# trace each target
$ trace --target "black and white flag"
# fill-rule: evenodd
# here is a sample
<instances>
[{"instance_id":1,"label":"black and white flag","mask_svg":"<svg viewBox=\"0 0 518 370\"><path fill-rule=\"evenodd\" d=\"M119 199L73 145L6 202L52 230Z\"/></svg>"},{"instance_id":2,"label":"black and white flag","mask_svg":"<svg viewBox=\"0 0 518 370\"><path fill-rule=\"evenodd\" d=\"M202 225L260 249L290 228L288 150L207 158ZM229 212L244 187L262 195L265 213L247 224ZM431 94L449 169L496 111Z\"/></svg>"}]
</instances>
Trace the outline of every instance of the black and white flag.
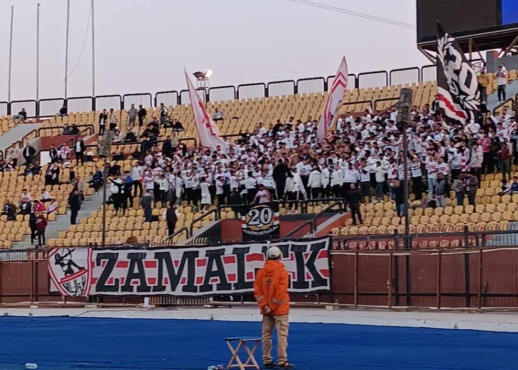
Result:
<instances>
[{"instance_id":1,"label":"black and white flag","mask_svg":"<svg viewBox=\"0 0 518 370\"><path fill-rule=\"evenodd\" d=\"M477 75L466 58L458 43L450 34L446 33L439 23L437 23L438 29L437 73L437 92L439 105L444 111L446 117L453 121L459 121L463 123L467 123L477 121L480 109L480 93Z\"/></svg>"}]
</instances>

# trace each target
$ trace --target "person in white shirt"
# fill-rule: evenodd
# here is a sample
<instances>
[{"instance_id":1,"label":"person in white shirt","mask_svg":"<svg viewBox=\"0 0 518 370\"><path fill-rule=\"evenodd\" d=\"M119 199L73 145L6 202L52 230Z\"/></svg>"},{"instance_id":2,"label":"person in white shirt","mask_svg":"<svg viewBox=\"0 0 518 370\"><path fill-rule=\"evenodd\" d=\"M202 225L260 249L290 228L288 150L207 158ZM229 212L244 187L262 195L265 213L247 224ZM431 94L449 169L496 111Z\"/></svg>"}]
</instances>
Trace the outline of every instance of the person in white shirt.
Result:
<instances>
[{"instance_id":1,"label":"person in white shirt","mask_svg":"<svg viewBox=\"0 0 518 370\"><path fill-rule=\"evenodd\" d=\"M505 66L503 65L498 65L498 70L496 75L497 79L498 91L498 100L499 102L507 100L506 99L506 95L507 75L507 71Z\"/></svg>"},{"instance_id":2,"label":"person in white shirt","mask_svg":"<svg viewBox=\"0 0 518 370\"><path fill-rule=\"evenodd\" d=\"M164 174L162 174L157 178L156 182L158 185L159 192L160 196L161 207L166 207L168 199L169 189L169 184L168 179L165 178Z\"/></svg>"},{"instance_id":3,"label":"person in white shirt","mask_svg":"<svg viewBox=\"0 0 518 370\"><path fill-rule=\"evenodd\" d=\"M210 184L207 180L206 178L201 178L200 181L201 201L201 206L202 210L208 210L212 202L211 199L210 188Z\"/></svg>"},{"instance_id":4,"label":"person in white shirt","mask_svg":"<svg viewBox=\"0 0 518 370\"><path fill-rule=\"evenodd\" d=\"M322 189L322 197L325 198L329 198L331 194L331 189L330 184L331 178L331 174L328 168L327 167L326 163L323 163L321 167Z\"/></svg>"},{"instance_id":5,"label":"person in white shirt","mask_svg":"<svg viewBox=\"0 0 518 370\"><path fill-rule=\"evenodd\" d=\"M261 184L259 185L258 186L258 190L254 199L253 203L258 204L265 204L270 202L271 197L270 196L270 192L264 187L265 186Z\"/></svg>"},{"instance_id":6,"label":"person in white shirt","mask_svg":"<svg viewBox=\"0 0 518 370\"><path fill-rule=\"evenodd\" d=\"M410 162L409 161L409 166L411 174L412 184L412 191L414 194L416 200L422 200L422 189L423 185L422 174L422 170L421 168L422 164L418 156L419 155L413 155Z\"/></svg>"},{"instance_id":7,"label":"person in white shirt","mask_svg":"<svg viewBox=\"0 0 518 370\"><path fill-rule=\"evenodd\" d=\"M138 197L137 196L141 197L143 192L142 184L144 176L144 166L140 163L132 167L130 175L133 180L133 185L134 197ZM140 195L136 194L139 192Z\"/></svg>"},{"instance_id":8,"label":"person in white shirt","mask_svg":"<svg viewBox=\"0 0 518 370\"><path fill-rule=\"evenodd\" d=\"M360 192L363 202L367 198L370 203L371 199L371 185L370 168L368 167L365 158L360 161L361 165L360 170L359 169L360 175Z\"/></svg>"},{"instance_id":9,"label":"person in white shirt","mask_svg":"<svg viewBox=\"0 0 518 370\"><path fill-rule=\"evenodd\" d=\"M333 164L330 168L332 172L331 173L331 186L332 194L335 198L339 198L343 197L343 191L342 193L343 184L343 173L342 169L338 166L333 166Z\"/></svg>"},{"instance_id":10,"label":"person in white shirt","mask_svg":"<svg viewBox=\"0 0 518 370\"><path fill-rule=\"evenodd\" d=\"M383 197L385 192L385 188L386 180L385 181L386 172L385 168L382 165L381 161L377 161L374 170L376 182L375 195L375 202L379 202L383 201Z\"/></svg>"},{"instance_id":11,"label":"person in white shirt","mask_svg":"<svg viewBox=\"0 0 518 370\"><path fill-rule=\"evenodd\" d=\"M309 176L308 182L308 186L311 190L310 197L311 195L311 199L317 199L319 196L321 192L322 184L322 175L318 167L319 166L314 165L312 170Z\"/></svg>"},{"instance_id":12,"label":"person in white shirt","mask_svg":"<svg viewBox=\"0 0 518 370\"><path fill-rule=\"evenodd\" d=\"M437 181L437 175L439 171L437 159L436 161L435 157L435 153L434 155L432 150L430 155L429 153L425 163L428 179L428 191L430 197L434 192Z\"/></svg>"}]
</instances>

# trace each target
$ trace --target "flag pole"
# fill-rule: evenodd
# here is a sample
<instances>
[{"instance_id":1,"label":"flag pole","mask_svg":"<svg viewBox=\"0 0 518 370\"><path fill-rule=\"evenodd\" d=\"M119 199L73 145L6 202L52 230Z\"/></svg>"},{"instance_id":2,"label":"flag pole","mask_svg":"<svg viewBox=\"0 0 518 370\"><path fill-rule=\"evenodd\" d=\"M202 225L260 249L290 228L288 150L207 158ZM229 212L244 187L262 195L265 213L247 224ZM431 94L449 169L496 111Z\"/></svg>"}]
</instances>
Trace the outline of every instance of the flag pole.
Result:
<instances>
[{"instance_id":1,"label":"flag pole","mask_svg":"<svg viewBox=\"0 0 518 370\"><path fill-rule=\"evenodd\" d=\"M69 35L70 13L70 0L67 0L67 9L66 30L66 37L65 58L65 85L64 98L67 99L68 83L68 64L69 42Z\"/></svg>"},{"instance_id":2,"label":"flag pole","mask_svg":"<svg viewBox=\"0 0 518 370\"><path fill-rule=\"evenodd\" d=\"M95 25L94 21L95 19L94 4L94 0L91 0L91 8L92 36L92 86L92 97L95 97Z\"/></svg>"},{"instance_id":3,"label":"flag pole","mask_svg":"<svg viewBox=\"0 0 518 370\"><path fill-rule=\"evenodd\" d=\"M37 2L37 22L36 53L36 101L39 101L39 73L40 65L39 67L40 51L40 8L41 4Z\"/></svg>"},{"instance_id":4,"label":"flag pole","mask_svg":"<svg viewBox=\"0 0 518 370\"><path fill-rule=\"evenodd\" d=\"M11 11L10 32L10 41L9 54L9 58L8 85L8 101L10 104L11 100L11 89L12 69L12 55L13 37L13 33L14 13L14 6L11 6Z\"/></svg>"}]
</instances>

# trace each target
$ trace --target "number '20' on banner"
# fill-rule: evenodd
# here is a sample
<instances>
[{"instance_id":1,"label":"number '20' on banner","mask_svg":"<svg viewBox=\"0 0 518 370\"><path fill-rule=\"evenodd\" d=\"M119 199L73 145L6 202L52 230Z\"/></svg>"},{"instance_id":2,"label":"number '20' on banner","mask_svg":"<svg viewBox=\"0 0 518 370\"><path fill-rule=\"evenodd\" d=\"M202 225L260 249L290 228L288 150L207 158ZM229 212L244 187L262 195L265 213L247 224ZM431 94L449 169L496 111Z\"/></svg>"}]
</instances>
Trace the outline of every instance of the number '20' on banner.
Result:
<instances>
[{"instance_id":1,"label":"number '20' on banner","mask_svg":"<svg viewBox=\"0 0 518 370\"><path fill-rule=\"evenodd\" d=\"M203 296L252 293L256 271L261 268L266 260L266 253L269 246L278 246L282 252L282 261L288 270L290 278L290 291L294 293L325 292L331 290L329 250L331 243L330 238L285 241L270 243L234 244L218 246L175 248L154 248L140 249L125 247L113 249L83 248L55 248L49 252L49 274L55 289L65 296L114 295L145 295Z\"/></svg>"},{"instance_id":2,"label":"number '20' on banner","mask_svg":"<svg viewBox=\"0 0 518 370\"><path fill-rule=\"evenodd\" d=\"M275 203L270 204L261 204L253 206L247 210L247 211L242 217L242 221L243 241L247 240L254 241L278 239L279 237L279 206Z\"/></svg>"}]
</instances>

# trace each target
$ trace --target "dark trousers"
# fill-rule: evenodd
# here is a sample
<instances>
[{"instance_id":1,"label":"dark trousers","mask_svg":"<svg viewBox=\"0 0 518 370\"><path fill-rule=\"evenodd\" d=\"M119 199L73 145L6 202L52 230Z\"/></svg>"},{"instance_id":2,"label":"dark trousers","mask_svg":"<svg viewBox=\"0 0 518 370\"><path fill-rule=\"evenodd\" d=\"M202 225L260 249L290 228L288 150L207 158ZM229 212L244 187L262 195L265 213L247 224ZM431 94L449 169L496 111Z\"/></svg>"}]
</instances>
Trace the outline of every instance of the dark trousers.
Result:
<instances>
[{"instance_id":1,"label":"dark trousers","mask_svg":"<svg viewBox=\"0 0 518 370\"><path fill-rule=\"evenodd\" d=\"M353 225L357 225L357 223L362 224L363 224L362 217L360 211L360 205L357 203L352 203L348 205L350 206L351 216L353 221Z\"/></svg>"},{"instance_id":2,"label":"dark trousers","mask_svg":"<svg viewBox=\"0 0 518 370\"><path fill-rule=\"evenodd\" d=\"M319 195L321 191L321 188L319 187L312 187L311 190L311 198L314 199L318 199Z\"/></svg>"},{"instance_id":3,"label":"dark trousers","mask_svg":"<svg viewBox=\"0 0 518 370\"><path fill-rule=\"evenodd\" d=\"M99 135L103 135L105 132L105 125L99 125Z\"/></svg>"},{"instance_id":4,"label":"dark trousers","mask_svg":"<svg viewBox=\"0 0 518 370\"><path fill-rule=\"evenodd\" d=\"M78 215L78 211L80 210L76 209L72 209L71 207L71 216L70 221L71 225L75 225L76 224L76 220Z\"/></svg>"},{"instance_id":5,"label":"dark trousers","mask_svg":"<svg viewBox=\"0 0 518 370\"><path fill-rule=\"evenodd\" d=\"M84 156L82 152L75 152L76 162L76 167L79 163L80 160L82 166L84 163Z\"/></svg>"},{"instance_id":6,"label":"dark trousers","mask_svg":"<svg viewBox=\"0 0 518 370\"><path fill-rule=\"evenodd\" d=\"M45 230L39 230L37 231L38 241L38 245L40 245L41 246L46 244L45 235Z\"/></svg>"},{"instance_id":7,"label":"dark trousers","mask_svg":"<svg viewBox=\"0 0 518 370\"><path fill-rule=\"evenodd\" d=\"M37 236L38 233L36 229L31 227L31 244L34 244L35 240L36 240Z\"/></svg>"},{"instance_id":8,"label":"dark trousers","mask_svg":"<svg viewBox=\"0 0 518 370\"><path fill-rule=\"evenodd\" d=\"M112 194L113 203L115 211L116 212L120 209L122 208L122 194L118 193L113 193L115 194Z\"/></svg>"},{"instance_id":9,"label":"dark trousers","mask_svg":"<svg viewBox=\"0 0 518 370\"><path fill-rule=\"evenodd\" d=\"M475 203L476 192L470 191L468 192L467 193L468 201L469 205L473 205L474 207Z\"/></svg>"},{"instance_id":10,"label":"dark trousers","mask_svg":"<svg viewBox=\"0 0 518 370\"><path fill-rule=\"evenodd\" d=\"M422 188L423 186L422 177L418 176L420 177L416 177L412 178L412 192L414 193L416 201L417 200L421 200L422 198Z\"/></svg>"},{"instance_id":11,"label":"dark trousers","mask_svg":"<svg viewBox=\"0 0 518 370\"><path fill-rule=\"evenodd\" d=\"M151 207L148 207L144 209L144 212L145 222L151 222L152 218L152 211Z\"/></svg>"},{"instance_id":12,"label":"dark trousers","mask_svg":"<svg viewBox=\"0 0 518 370\"><path fill-rule=\"evenodd\" d=\"M142 197L143 190L142 183L138 181L134 181L133 183L134 195L135 197L140 196L138 197ZM138 196L137 194L138 192Z\"/></svg>"},{"instance_id":13,"label":"dark trousers","mask_svg":"<svg viewBox=\"0 0 518 370\"><path fill-rule=\"evenodd\" d=\"M174 221L168 221L167 223L168 231L168 235L170 236L174 234L175 226L176 226L176 222Z\"/></svg>"},{"instance_id":14,"label":"dark trousers","mask_svg":"<svg viewBox=\"0 0 518 370\"><path fill-rule=\"evenodd\" d=\"M506 99L506 85L499 85L498 88L498 101L505 101Z\"/></svg>"},{"instance_id":15,"label":"dark trousers","mask_svg":"<svg viewBox=\"0 0 518 370\"><path fill-rule=\"evenodd\" d=\"M275 181L276 185L276 189L277 197L279 200L284 199L285 185L286 184L285 180L278 180L280 181Z\"/></svg>"}]
</instances>

